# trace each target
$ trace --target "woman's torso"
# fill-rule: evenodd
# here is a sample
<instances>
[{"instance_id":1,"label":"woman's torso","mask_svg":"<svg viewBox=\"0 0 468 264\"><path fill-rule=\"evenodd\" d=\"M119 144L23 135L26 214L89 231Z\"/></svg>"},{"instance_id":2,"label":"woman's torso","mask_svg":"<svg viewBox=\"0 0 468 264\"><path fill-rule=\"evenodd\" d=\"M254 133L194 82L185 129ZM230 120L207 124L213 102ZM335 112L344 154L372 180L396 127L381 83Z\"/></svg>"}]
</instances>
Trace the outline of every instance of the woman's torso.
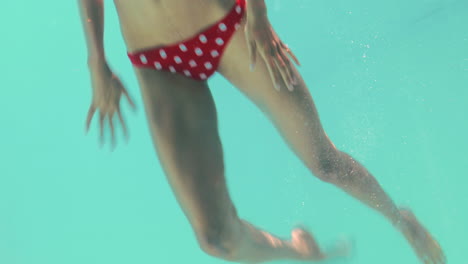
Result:
<instances>
[{"instance_id":1,"label":"woman's torso","mask_svg":"<svg viewBox=\"0 0 468 264\"><path fill-rule=\"evenodd\" d=\"M228 11L234 4L236 0L131 0L114 0L119 17L122 33L126 42L128 51L133 51L157 46L166 45L181 41L190 37L204 28L214 23L224 17Z\"/></svg>"}]
</instances>

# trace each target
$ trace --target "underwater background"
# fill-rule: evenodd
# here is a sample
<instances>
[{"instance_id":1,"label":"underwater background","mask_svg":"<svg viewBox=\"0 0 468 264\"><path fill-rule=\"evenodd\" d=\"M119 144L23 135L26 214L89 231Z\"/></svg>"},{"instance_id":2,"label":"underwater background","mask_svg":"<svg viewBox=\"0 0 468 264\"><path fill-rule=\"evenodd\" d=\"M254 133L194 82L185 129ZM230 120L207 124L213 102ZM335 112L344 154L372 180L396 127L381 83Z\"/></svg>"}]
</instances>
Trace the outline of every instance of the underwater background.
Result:
<instances>
[{"instance_id":1,"label":"underwater background","mask_svg":"<svg viewBox=\"0 0 468 264\"><path fill-rule=\"evenodd\" d=\"M116 13L110 0L106 5L105 42L109 63L125 84L138 106L138 112L132 113L125 101L123 109L130 132L130 141L126 145L121 137L115 151L111 152L108 145L101 149L98 142L98 127L95 122L88 137L84 133L85 119L92 95L87 64L87 53L76 1L5 1L1 6L0 29L2 57L0 61L0 264L19 264L224 263L205 254L198 247L193 232L173 196L152 146L139 89L120 34ZM370 170L397 204L409 206L438 240L445 251L449 263L467 264L468 238L468 170L467 166L468 128L468 0L358 1L267 0L271 22L284 42L288 43L302 63L300 70L313 96L326 131L337 147L351 154ZM226 173L231 194L241 216L256 225L282 237L288 237L292 227L299 223L306 224L325 247L343 236L355 240L354 258L329 263L370 264L419 263L411 248L384 218L336 188L315 178L290 151L270 122L258 109L224 79L217 74L210 82L217 106L226 162ZM296 263L291 261L280 261L276 263Z\"/></svg>"}]
</instances>

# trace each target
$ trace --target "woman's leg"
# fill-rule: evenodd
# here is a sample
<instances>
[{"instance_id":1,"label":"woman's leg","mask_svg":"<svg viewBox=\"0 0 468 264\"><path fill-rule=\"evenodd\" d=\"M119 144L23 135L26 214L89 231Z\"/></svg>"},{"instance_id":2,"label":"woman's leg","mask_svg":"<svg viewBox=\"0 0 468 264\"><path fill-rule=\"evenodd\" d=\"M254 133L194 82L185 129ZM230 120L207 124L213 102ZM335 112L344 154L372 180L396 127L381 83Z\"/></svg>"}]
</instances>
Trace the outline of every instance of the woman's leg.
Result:
<instances>
[{"instance_id":1,"label":"woman's leg","mask_svg":"<svg viewBox=\"0 0 468 264\"><path fill-rule=\"evenodd\" d=\"M309 234L300 230L293 231L293 238L291 242L279 239L268 233L258 229L239 218L229 195L224 174L223 153L218 130L216 109L213 99L206 82L197 82L180 75L144 69L135 69L139 78L150 128L156 150L167 177L182 208L191 223L201 247L206 252L214 256L228 260L242 262L259 262L280 259L299 259L304 257L319 259L324 257Z\"/></svg>"},{"instance_id":2,"label":"woman's leg","mask_svg":"<svg viewBox=\"0 0 468 264\"><path fill-rule=\"evenodd\" d=\"M347 154L337 149L330 140L323 129L313 100L305 83L295 68L298 79L298 84L293 92L289 92L285 87L278 93L274 87L267 69L263 61L258 63L254 72L249 71L249 60L244 32L238 31L224 53L219 72L237 87L259 107L272 121L292 149L316 177L324 181L335 185L370 207L376 210L388 218L395 226L399 227L421 258L425 258L435 261L443 261L444 257L438 244L420 224L408 210L403 211L398 209L373 176L357 161Z\"/></svg>"}]
</instances>

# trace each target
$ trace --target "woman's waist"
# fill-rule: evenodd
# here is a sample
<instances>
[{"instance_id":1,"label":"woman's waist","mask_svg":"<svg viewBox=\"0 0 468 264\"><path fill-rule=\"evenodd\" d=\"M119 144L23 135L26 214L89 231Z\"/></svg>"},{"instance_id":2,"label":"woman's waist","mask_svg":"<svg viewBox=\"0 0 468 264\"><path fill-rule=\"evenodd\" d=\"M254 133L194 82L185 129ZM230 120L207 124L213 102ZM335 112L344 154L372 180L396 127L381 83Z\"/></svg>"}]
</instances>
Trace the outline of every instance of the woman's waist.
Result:
<instances>
[{"instance_id":1,"label":"woman's waist","mask_svg":"<svg viewBox=\"0 0 468 264\"><path fill-rule=\"evenodd\" d=\"M122 33L126 43L129 52L146 48L169 45L180 42L189 38L206 28L214 24L225 16L229 10L228 6L214 4L216 0L207 0L213 3L200 6L193 5L193 8L184 7L180 8L176 5L163 5L156 3L149 4L146 6L133 6L129 8L134 10L126 10L127 4L123 6L117 6ZM181 0L171 0L169 1L184 2ZM195 0L188 0L195 4ZM234 3L236 0L228 0ZM137 0L137 2L146 0Z\"/></svg>"}]
</instances>

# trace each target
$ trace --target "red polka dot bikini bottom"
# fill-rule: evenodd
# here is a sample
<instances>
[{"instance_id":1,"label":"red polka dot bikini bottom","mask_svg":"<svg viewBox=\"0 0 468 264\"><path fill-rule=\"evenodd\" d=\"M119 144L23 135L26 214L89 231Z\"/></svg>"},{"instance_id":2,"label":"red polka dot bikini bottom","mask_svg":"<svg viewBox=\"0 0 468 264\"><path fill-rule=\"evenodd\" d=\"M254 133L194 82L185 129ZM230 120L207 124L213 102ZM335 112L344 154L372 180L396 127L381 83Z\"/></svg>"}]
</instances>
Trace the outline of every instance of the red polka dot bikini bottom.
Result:
<instances>
[{"instance_id":1,"label":"red polka dot bikini bottom","mask_svg":"<svg viewBox=\"0 0 468 264\"><path fill-rule=\"evenodd\" d=\"M132 53L127 53L133 65L137 67L148 68L175 73L182 74L190 78L201 81L207 79L215 73L221 59L221 57L228 43L236 31L241 27L241 23L246 9L246 0L236 0L236 3L228 14L221 20L202 32L184 41L167 46L139 51Z\"/></svg>"}]
</instances>

